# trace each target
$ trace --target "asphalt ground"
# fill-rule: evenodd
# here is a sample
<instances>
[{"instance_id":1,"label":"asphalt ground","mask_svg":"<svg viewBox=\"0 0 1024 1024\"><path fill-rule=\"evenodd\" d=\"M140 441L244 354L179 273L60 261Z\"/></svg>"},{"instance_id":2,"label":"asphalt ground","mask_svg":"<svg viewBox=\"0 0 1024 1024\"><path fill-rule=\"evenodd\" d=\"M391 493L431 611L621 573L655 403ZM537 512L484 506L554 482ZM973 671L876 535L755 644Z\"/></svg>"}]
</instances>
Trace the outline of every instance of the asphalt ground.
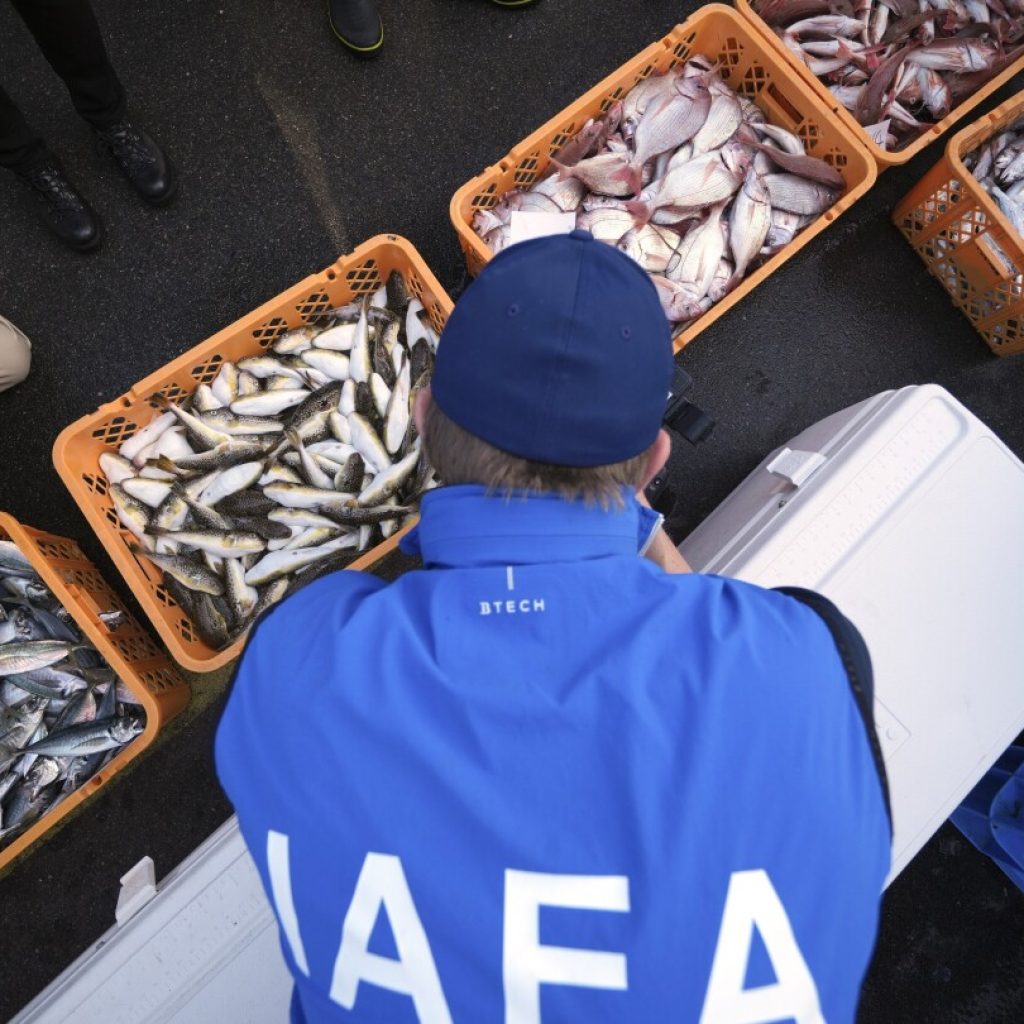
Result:
<instances>
[{"instance_id":1,"label":"asphalt ground","mask_svg":"<svg viewBox=\"0 0 1024 1024\"><path fill-rule=\"evenodd\" d=\"M125 587L51 467L50 448L62 428L233 320L376 233L390 231L409 237L453 294L463 284L463 264L447 215L450 194L530 131L695 9L692 2L545 0L532 9L507 12L481 0L383 0L387 48L376 62L356 61L331 38L321 3L133 3L128 0L96 0L96 9L135 115L166 147L183 174L180 196L170 209L148 210L90 146L89 134L11 7L0 2L0 78L103 216L108 234L102 250L85 257L66 251L37 226L15 180L0 176L0 309L35 341L30 381L0 398L0 507L26 524L78 539L112 584ZM884 389L932 381L946 387L1024 456L1024 358L995 359L889 221L891 209L942 153L937 142L902 169L888 171L865 198L685 350L679 361L696 379L693 396L719 423L711 440L698 450L677 443L670 466L675 503L670 529L680 540L774 447L814 420ZM0 879L1 1018L17 1010L112 924L119 877L147 853L164 875L231 813L212 772L211 744L222 695L223 678L196 683L194 706L150 752ZM885 895L877 952L865 985L860 1022L1007 1022L1024 1020L1024 898L996 867L946 825ZM1019 531L994 508L978 530ZM1012 84L981 106L974 118L1015 92ZM964 640L979 609L964 609Z\"/></svg>"}]
</instances>

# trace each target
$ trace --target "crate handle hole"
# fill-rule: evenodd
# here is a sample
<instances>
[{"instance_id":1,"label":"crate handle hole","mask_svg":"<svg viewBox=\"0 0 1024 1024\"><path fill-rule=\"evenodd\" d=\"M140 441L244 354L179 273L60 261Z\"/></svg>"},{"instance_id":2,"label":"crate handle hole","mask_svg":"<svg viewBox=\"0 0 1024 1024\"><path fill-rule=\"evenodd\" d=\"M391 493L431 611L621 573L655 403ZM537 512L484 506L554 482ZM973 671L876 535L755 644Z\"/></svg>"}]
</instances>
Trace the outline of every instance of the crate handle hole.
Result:
<instances>
[{"instance_id":1,"label":"crate handle hole","mask_svg":"<svg viewBox=\"0 0 1024 1024\"><path fill-rule=\"evenodd\" d=\"M774 82L767 86L767 92L791 119L794 125L800 123L803 119L801 112L795 108Z\"/></svg>"},{"instance_id":2,"label":"crate handle hole","mask_svg":"<svg viewBox=\"0 0 1024 1024\"><path fill-rule=\"evenodd\" d=\"M328 270L326 274L327 278L332 281L336 279L337 275L334 270Z\"/></svg>"}]
</instances>

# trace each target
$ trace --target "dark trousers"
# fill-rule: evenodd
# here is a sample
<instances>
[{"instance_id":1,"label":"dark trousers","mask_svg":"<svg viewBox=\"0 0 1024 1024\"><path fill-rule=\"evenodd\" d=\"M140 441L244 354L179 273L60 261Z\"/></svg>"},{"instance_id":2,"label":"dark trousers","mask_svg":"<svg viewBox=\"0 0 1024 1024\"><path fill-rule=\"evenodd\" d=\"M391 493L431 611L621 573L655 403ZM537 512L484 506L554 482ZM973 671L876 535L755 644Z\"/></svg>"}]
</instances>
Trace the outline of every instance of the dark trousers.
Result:
<instances>
[{"instance_id":1,"label":"dark trousers","mask_svg":"<svg viewBox=\"0 0 1024 1024\"><path fill-rule=\"evenodd\" d=\"M66 84L74 106L81 117L95 128L109 128L124 116L126 95L107 56L99 27L88 0L11 0L47 60ZM31 128L6 92L0 87L0 166L22 173L33 170L47 159L48 153L44 142Z\"/></svg>"}]
</instances>

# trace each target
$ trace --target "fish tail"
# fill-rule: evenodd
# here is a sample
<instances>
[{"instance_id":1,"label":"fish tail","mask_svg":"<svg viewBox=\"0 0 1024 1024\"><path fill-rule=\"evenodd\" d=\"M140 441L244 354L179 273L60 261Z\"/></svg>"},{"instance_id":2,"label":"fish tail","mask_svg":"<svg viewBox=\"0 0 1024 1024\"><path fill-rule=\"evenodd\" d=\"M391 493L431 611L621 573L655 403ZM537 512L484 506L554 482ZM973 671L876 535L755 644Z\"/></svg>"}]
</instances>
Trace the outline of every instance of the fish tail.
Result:
<instances>
[{"instance_id":1,"label":"fish tail","mask_svg":"<svg viewBox=\"0 0 1024 1024\"><path fill-rule=\"evenodd\" d=\"M639 195L642 188L642 164L636 164L630 161L611 175L611 180L627 182L631 195Z\"/></svg>"},{"instance_id":2,"label":"fish tail","mask_svg":"<svg viewBox=\"0 0 1024 1024\"><path fill-rule=\"evenodd\" d=\"M173 461L168 456L161 456L155 459L150 459L146 460L146 464L156 467L177 477L181 475L180 471Z\"/></svg>"},{"instance_id":3,"label":"fish tail","mask_svg":"<svg viewBox=\"0 0 1024 1024\"><path fill-rule=\"evenodd\" d=\"M650 220L653 212L648 203L638 200L629 200L624 205L626 210L634 219L634 223L637 229L644 227Z\"/></svg>"},{"instance_id":4,"label":"fish tail","mask_svg":"<svg viewBox=\"0 0 1024 1024\"><path fill-rule=\"evenodd\" d=\"M160 409L166 412L171 412L177 414L181 411L178 405L165 393L159 392L151 397L150 401L156 403Z\"/></svg>"},{"instance_id":5,"label":"fish tail","mask_svg":"<svg viewBox=\"0 0 1024 1024\"><path fill-rule=\"evenodd\" d=\"M551 157L551 163L556 169L559 181L565 180L574 176L574 172L573 167L562 163L557 158Z\"/></svg>"},{"instance_id":6,"label":"fish tail","mask_svg":"<svg viewBox=\"0 0 1024 1024\"><path fill-rule=\"evenodd\" d=\"M856 53L848 46L844 40L840 39L837 42L837 56L844 59L848 62L856 62Z\"/></svg>"}]
</instances>

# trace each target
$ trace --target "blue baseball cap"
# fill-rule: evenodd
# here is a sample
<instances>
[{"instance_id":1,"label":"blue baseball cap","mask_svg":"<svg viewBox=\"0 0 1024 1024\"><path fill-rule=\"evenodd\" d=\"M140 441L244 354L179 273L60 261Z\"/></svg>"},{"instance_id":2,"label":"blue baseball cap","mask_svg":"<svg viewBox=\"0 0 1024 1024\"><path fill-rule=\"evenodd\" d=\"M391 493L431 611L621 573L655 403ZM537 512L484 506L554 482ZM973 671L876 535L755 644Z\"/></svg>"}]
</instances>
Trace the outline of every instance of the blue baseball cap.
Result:
<instances>
[{"instance_id":1,"label":"blue baseball cap","mask_svg":"<svg viewBox=\"0 0 1024 1024\"><path fill-rule=\"evenodd\" d=\"M433 399L449 418L471 434L512 455L539 462L574 467L605 466L637 456L653 444L660 427L673 372L671 332L652 281L634 260L581 229L569 234L543 237L516 244L498 254L461 296L443 331L431 384Z\"/></svg>"}]
</instances>

